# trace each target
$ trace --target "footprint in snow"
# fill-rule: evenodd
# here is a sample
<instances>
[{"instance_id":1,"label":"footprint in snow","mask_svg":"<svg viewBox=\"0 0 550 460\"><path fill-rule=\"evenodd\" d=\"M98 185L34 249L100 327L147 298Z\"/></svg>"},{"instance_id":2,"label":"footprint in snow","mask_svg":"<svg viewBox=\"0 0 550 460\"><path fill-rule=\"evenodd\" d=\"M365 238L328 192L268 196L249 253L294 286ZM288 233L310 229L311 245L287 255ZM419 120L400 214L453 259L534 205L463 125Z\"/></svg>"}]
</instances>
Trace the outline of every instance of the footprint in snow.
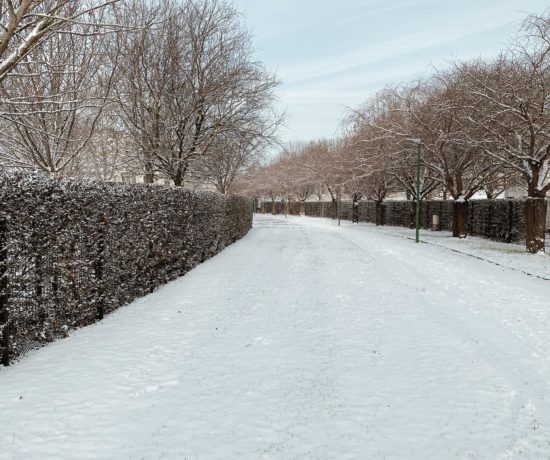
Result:
<instances>
[{"instance_id":1,"label":"footprint in snow","mask_svg":"<svg viewBox=\"0 0 550 460\"><path fill-rule=\"evenodd\" d=\"M256 337L249 342L244 345L246 347L251 347L252 345L259 344L266 345L268 342L262 337Z\"/></svg>"}]
</instances>

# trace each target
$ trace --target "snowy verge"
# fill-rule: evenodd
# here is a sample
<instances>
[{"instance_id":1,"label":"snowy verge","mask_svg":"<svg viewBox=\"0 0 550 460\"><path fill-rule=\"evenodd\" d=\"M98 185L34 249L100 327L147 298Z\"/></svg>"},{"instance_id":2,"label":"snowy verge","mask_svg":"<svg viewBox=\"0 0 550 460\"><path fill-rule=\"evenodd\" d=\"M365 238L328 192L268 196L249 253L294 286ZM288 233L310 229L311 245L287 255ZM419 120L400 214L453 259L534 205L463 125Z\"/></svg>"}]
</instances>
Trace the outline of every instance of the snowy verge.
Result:
<instances>
[{"instance_id":1,"label":"snowy verge","mask_svg":"<svg viewBox=\"0 0 550 460\"><path fill-rule=\"evenodd\" d=\"M431 231L422 229L420 233L420 241L425 244L436 246L486 261L490 263L521 272L528 275L550 280L550 254L541 254L534 255L527 253L523 244L506 243L490 240L486 238L468 236L466 239L453 238L451 232L445 231ZM353 224L348 221L342 221L341 226L345 228L363 229L365 231L379 232L383 234L410 240L415 240L415 230L396 226L377 226L371 223L365 223ZM337 221L330 219L321 219L313 217L298 217L298 219L311 220L314 226L316 221L320 225L337 226ZM550 246L547 241L547 248Z\"/></svg>"}]
</instances>

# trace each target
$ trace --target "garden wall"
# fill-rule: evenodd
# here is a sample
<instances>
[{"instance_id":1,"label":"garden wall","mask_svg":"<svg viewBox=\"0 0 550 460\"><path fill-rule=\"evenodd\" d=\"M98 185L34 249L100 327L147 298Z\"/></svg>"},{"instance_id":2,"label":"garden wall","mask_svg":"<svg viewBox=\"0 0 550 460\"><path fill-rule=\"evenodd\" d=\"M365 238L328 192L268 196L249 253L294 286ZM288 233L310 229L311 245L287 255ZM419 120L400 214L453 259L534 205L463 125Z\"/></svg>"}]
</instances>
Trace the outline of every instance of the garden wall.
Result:
<instances>
[{"instance_id":1,"label":"garden wall","mask_svg":"<svg viewBox=\"0 0 550 460\"><path fill-rule=\"evenodd\" d=\"M252 224L252 201L241 197L227 197L212 193L197 193L178 188L59 180L26 175L0 175L0 357L5 361L21 355L27 350L65 335L69 330L92 323L117 308L153 291L157 287L184 274L201 262L211 257L247 233Z\"/></svg>"},{"instance_id":2,"label":"garden wall","mask_svg":"<svg viewBox=\"0 0 550 460\"><path fill-rule=\"evenodd\" d=\"M504 200L469 200L468 217L468 234L475 236L481 236L500 241L519 243L525 242L525 231L524 200L518 199L508 199ZM431 229L433 215L439 215L441 230L452 230L453 222L453 201L434 200L421 202L421 227L427 229ZM415 204L410 201L386 201L384 205L384 225L408 227L413 226ZM303 213L308 216L319 217L335 217L337 213L336 202L293 202L290 206L290 214L297 215ZM358 208L359 221L376 223L376 204L372 201L358 201ZM341 204L340 214L343 220L352 220L352 203L344 200ZM264 213L272 213L273 207L273 202L264 202L261 209ZM286 207L283 203L275 202L275 212L281 214L285 212Z\"/></svg>"}]
</instances>

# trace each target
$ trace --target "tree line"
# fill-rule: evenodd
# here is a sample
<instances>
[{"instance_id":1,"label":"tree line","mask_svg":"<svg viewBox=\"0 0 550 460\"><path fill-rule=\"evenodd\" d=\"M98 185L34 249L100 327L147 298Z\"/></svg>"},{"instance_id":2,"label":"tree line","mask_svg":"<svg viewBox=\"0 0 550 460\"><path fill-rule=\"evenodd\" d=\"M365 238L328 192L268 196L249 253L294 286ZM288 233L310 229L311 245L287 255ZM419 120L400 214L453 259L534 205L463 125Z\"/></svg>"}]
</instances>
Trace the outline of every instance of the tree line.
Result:
<instances>
[{"instance_id":1,"label":"tree line","mask_svg":"<svg viewBox=\"0 0 550 460\"><path fill-rule=\"evenodd\" d=\"M454 200L453 237L466 237L468 201L483 192L488 199L495 198L511 187L520 187L526 196L527 250L533 253L544 251L546 204L545 198L550 188L548 177L550 157L550 22L549 15L532 15L527 17L510 45L495 58L455 62L448 68L435 71L428 77L385 88L373 95L358 108L350 111L342 123L342 135L336 138L291 145L283 151L269 164L251 169L235 188L265 199L306 200L329 195L334 201L340 193L356 201L363 198L375 201L381 205L390 194L401 193L413 201L436 197ZM418 193L416 187L417 145L421 148L421 184Z\"/></svg>"},{"instance_id":2,"label":"tree line","mask_svg":"<svg viewBox=\"0 0 550 460\"><path fill-rule=\"evenodd\" d=\"M0 168L38 172L53 176L84 176L110 181L122 173L143 177L144 182L152 183L156 177L162 177L181 187L187 179L208 182L225 194L239 171L254 163L276 139L276 131L283 117L274 108L277 77L254 59L250 32L243 23L240 13L229 4L218 0L0 0Z\"/></svg>"}]
</instances>

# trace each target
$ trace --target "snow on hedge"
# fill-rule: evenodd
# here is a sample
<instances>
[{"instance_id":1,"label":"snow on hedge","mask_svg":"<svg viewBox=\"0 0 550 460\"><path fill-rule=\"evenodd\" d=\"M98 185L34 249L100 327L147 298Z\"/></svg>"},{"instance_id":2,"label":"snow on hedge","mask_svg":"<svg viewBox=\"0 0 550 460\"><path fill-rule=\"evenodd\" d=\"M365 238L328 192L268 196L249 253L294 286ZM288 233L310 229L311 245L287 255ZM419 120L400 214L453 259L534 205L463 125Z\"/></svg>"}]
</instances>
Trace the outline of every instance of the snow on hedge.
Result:
<instances>
[{"instance_id":1,"label":"snow on hedge","mask_svg":"<svg viewBox=\"0 0 550 460\"><path fill-rule=\"evenodd\" d=\"M21 355L28 349L63 336L71 329L92 323L117 308L184 274L228 245L244 236L252 225L252 204L248 199L167 187L102 183L87 181L72 181L19 174L0 174L0 242L5 243L0 258L1 291L0 308L4 317L9 313L8 325L0 324L4 339L0 341L0 357L5 351L5 342L9 338L11 358Z\"/></svg>"}]
</instances>

